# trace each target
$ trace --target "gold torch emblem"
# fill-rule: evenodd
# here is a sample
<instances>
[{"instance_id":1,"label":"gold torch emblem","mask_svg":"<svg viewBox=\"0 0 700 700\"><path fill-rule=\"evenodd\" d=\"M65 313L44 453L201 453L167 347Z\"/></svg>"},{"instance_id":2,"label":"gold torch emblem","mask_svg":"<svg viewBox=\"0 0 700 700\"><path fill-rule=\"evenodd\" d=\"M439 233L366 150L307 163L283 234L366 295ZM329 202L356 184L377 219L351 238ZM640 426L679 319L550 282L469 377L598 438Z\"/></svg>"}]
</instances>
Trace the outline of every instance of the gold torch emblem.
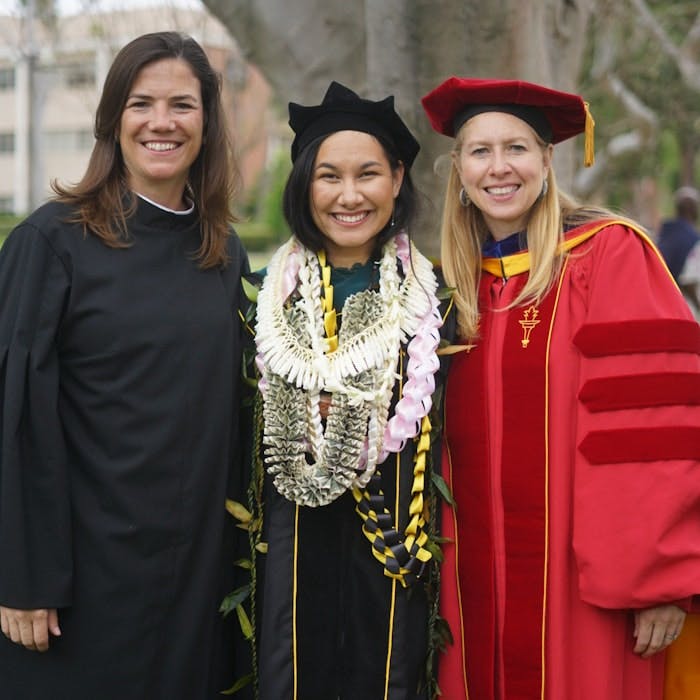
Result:
<instances>
[{"instance_id":1,"label":"gold torch emblem","mask_svg":"<svg viewBox=\"0 0 700 700\"><path fill-rule=\"evenodd\" d=\"M523 312L523 317L519 322L523 329L523 337L521 341L522 347L526 348L530 341L530 336L533 329L540 321L537 317L539 313L535 306L531 306Z\"/></svg>"}]
</instances>

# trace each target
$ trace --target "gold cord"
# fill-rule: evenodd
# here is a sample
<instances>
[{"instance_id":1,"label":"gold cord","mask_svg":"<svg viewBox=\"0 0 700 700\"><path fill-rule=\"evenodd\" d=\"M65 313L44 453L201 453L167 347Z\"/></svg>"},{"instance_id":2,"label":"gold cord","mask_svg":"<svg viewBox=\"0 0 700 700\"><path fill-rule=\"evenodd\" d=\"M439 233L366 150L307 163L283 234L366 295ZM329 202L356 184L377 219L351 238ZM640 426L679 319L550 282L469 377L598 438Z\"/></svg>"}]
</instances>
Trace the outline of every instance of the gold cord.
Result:
<instances>
[{"instance_id":1,"label":"gold cord","mask_svg":"<svg viewBox=\"0 0 700 700\"><path fill-rule=\"evenodd\" d=\"M434 556L425 546L429 538L424 529L426 523L424 501L426 457L430 447L430 435L432 427L429 419L426 415L421 422L421 430L414 459L412 498L409 508L410 520L406 528L403 542L398 545L394 542L398 536L394 528L381 529L380 520L384 520L390 513L383 505L383 494L380 488L377 493L372 494L366 489L353 488L352 492L357 504L356 511L364 521L363 532L372 545L372 553L377 560L384 565L385 576L396 579L406 588L422 572L423 566ZM377 507L380 501L382 512L379 516L373 506ZM401 554L401 563L396 558L397 552ZM373 478L379 481L378 471ZM391 540L392 546L387 545L387 540Z\"/></svg>"},{"instance_id":2,"label":"gold cord","mask_svg":"<svg viewBox=\"0 0 700 700\"><path fill-rule=\"evenodd\" d=\"M333 287L330 282L331 280L331 269L327 262L326 252L322 250L317 253L321 271L322 289L323 293L322 304L322 309L324 313L324 327L327 345L326 354L330 354L336 350L338 346L337 327L337 318L333 303Z\"/></svg>"}]
</instances>

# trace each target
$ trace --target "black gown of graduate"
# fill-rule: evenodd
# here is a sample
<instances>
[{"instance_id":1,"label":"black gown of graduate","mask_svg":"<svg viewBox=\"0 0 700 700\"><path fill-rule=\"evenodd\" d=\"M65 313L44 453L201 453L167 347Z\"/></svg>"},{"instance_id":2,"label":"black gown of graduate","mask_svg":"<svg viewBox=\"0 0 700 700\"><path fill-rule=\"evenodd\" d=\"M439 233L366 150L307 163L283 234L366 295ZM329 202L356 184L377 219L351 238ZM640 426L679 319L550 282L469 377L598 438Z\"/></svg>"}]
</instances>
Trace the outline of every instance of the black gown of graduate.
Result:
<instances>
[{"instance_id":1,"label":"black gown of graduate","mask_svg":"<svg viewBox=\"0 0 700 700\"><path fill-rule=\"evenodd\" d=\"M239 275L248 264L238 238L230 236L230 266L202 271L193 256L200 242L197 214L176 215L139 199L137 211L129 222L132 245L125 249L109 248L93 235L84 236L80 226L65 223L68 207L55 202L44 205L10 235L0 256L0 604L16 608L58 608L62 637L52 639L47 653L30 652L0 635L0 698L7 700L193 700L218 697L230 659L222 659L219 605L227 587L222 543L228 523L223 505L238 458L236 422L240 376Z\"/></svg>"},{"instance_id":2,"label":"black gown of graduate","mask_svg":"<svg viewBox=\"0 0 700 700\"><path fill-rule=\"evenodd\" d=\"M407 588L384 574L383 566L374 558L351 492L346 492L330 504L319 507L298 506L277 492L268 476L265 491L264 539L269 545L264 561L259 660L260 700L429 700L429 691L426 682L426 664L429 647L429 596L427 592L428 573ZM398 531L403 533L408 523L416 443L410 439L401 454L391 453L378 468L386 503L393 515L398 500ZM369 286L372 263L353 266L351 270L333 269L334 300L340 309L348 296ZM434 470L439 470L439 439L432 446ZM435 374L436 386L442 386L446 364Z\"/></svg>"}]
</instances>

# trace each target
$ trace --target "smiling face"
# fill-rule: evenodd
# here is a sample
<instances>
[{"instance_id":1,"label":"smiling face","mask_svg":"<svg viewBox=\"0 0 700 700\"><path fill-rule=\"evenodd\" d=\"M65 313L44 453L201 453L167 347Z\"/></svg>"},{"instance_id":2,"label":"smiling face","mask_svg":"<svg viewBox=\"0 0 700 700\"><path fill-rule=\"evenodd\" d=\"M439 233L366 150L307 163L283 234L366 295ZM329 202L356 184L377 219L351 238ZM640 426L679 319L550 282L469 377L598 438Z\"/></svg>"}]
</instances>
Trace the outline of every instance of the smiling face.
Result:
<instances>
[{"instance_id":1,"label":"smiling face","mask_svg":"<svg viewBox=\"0 0 700 700\"><path fill-rule=\"evenodd\" d=\"M124 162L129 188L165 206L175 209L183 208L183 194L190 167L199 154L202 143L204 118L200 83L185 60L171 58L160 60L147 65L138 73L129 92L120 122L118 138Z\"/></svg>"},{"instance_id":2,"label":"smiling face","mask_svg":"<svg viewBox=\"0 0 700 700\"><path fill-rule=\"evenodd\" d=\"M493 237L499 241L511 234L525 229L531 208L539 197L551 163L552 145L543 146L530 126L519 118L503 112L486 112L475 116L467 121L460 132L461 147L453 158L462 184L473 205L480 210Z\"/></svg>"},{"instance_id":3,"label":"smiling face","mask_svg":"<svg viewBox=\"0 0 700 700\"><path fill-rule=\"evenodd\" d=\"M329 260L335 267L349 267L358 262L363 263L368 260L374 247L376 237L389 222L403 178L403 165L393 171L381 143L370 134L354 131L339 131L329 136L321 143L315 160L310 191L310 207L314 223L324 235L326 252Z\"/></svg>"}]
</instances>

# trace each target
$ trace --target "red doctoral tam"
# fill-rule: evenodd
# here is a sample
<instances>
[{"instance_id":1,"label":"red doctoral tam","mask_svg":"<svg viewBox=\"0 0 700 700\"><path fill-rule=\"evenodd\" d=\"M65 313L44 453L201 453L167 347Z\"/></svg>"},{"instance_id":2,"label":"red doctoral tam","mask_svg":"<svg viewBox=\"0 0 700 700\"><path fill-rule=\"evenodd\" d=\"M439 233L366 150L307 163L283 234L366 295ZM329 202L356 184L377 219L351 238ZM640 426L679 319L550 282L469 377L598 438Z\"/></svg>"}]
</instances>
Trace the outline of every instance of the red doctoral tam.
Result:
<instances>
[{"instance_id":1,"label":"red doctoral tam","mask_svg":"<svg viewBox=\"0 0 700 700\"><path fill-rule=\"evenodd\" d=\"M555 144L581 133L586 133L584 164L589 165L593 164L593 136L594 122L586 104L579 95L559 91L537 84L516 80L502 80L456 77L450 77L422 98L421 102L434 130L447 136L455 136L463 124L477 114L494 111L510 113L527 122L546 142Z\"/></svg>"}]
</instances>

